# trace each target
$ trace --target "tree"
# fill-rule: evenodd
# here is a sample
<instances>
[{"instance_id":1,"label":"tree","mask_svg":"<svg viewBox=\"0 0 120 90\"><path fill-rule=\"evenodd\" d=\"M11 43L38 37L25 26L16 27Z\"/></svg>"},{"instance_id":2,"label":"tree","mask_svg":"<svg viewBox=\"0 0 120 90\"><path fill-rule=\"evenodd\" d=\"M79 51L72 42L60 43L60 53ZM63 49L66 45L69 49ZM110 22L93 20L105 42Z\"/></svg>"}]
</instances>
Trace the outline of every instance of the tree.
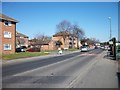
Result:
<instances>
[{"instance_id":1,"label":"tree","mask_svg":"<svg viewBox=\"0 0 120 90\"><path fill-rule=\"evenodd\" d=\"M85 45L86 42L88 45L94 45L95 43L99 43L99 40L97 40L94 38L85 38L81 40L81 44L84 45Z\"/></svg>"},{"instance_id":2,"label":"tree","mask_svg":"<svg viewBox=\"0 0 120 90\"><path fill-rule=\"evenodd\" d=\"M85 34L83 30L77 25L75 25L77 24L73 25L73 29L72 32L73 30L73 35L77 37L78 39L82 39L83 38Z\"/></svg>"},{"instance_id":3,"label":"tree","mask_svg":"<svg viewBox=\"0 0 120 90\"><path fill-rule=\"evenodd\" d=\"M64 41L63 41L65 45L66 48L66 42L65 42L66 41L65 39L66 39L66 37L68 37L70 34L72 37L76 37L77 38L77 41L78 41L84 37L85 34L84 31L79 27L79 25L76 24L73 25L69 21L66 20L64 20L57 25L56 27L57 27L57 34L62 34L63 38ZM79 42L77 42L77 46L79 49L78 44L79 44ZM73 45L73 42L72 42L72 45ZM73 39L72 40L73 41ZM73 47L73 46L72 46Z\"/></svg>"},{"instance_id":4,"label":"tree","mask_svg":"<svg viewBox=\"0 0 120 90\"><path fill-rule=\"evenodd\" d=\"M57 30L57 32L67 32L71 31L72 27L71 23L69 21L65 20L61 21L57 26L56 24Z\"/></svg>"},{"instance_id":5,"label":"tree","mask_svg":"<svg viewBox=\"0 0 120 90\"><path fill-rule=\"evenodd\" d=\"M77 40L79 41L81 38L82 40L85 34L83 30L81 29L80 28L76 23L74 26L73 24L73 31L72 29L73 36L77 37ZM77 48L80 48L78 46L79 42L78 41L77 43Z\"/></svg>"},{"instance_id":6,"label":"tree","mask_svg":"<svg viewBox=\"0 0 120 90\"><path fill-rule=\"evenodd\" d=\"M66 38L70 33L72 29L72 26L70 22L66 20L64 20L62 21L57 25L56 26L57 30L57 34L62 34L63 38L64 41L63 41L65 45L66 48L66 44L65 40Z\"/></svg>"}]
</instances>

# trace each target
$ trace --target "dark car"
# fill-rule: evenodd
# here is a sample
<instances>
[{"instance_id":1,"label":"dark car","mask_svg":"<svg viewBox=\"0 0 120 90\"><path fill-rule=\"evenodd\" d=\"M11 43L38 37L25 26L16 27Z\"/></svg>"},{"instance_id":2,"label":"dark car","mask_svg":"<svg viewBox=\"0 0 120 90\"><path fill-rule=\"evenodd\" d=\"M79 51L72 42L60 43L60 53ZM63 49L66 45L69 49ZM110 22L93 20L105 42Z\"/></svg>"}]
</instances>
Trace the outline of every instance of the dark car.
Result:
<instances>
[{"instance_id":1,"label":"dark car","mask_svg":"<svg viewBox=\"0 0 120 90\"><path fill-rule=\"evenodd\" d=\"M26 46L22 46L18 48L16 48L16 52L25 52L27 48Z\"/></svg>"},{"instance_id":2,"label":"dark car","mask_svg":"<svg viewBox=\"0 0 120 90\"><path fill-rule=\"evenodd\" d=\"M16 52L21 52L21 48L16 48Z\"/></svg>"},{"instance_id":3,"label":"dark car","mask_svg":"<svg viewBox=\"0 0 120 90\"><path fill-rule=\"evenodd\" d=\"M27 48L26 46L22 46L20 47L22 52L25 52Z\"/></svg>"}]
</instances>

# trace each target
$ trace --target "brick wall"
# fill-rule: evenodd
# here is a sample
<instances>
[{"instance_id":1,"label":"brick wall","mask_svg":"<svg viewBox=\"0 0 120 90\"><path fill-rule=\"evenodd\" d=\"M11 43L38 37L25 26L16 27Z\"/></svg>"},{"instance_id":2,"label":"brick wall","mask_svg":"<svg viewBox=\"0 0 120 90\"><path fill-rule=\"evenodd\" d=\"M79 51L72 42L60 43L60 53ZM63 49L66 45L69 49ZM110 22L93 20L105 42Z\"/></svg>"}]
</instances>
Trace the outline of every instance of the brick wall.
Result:
<instances>
[{"instance_id":1,"label":"brick wall","mask_svg":"<svg viewBox=\"0 0 120 90\"><path fill-rule=\"evenodd\" d=\"M1 22L2 24L2 38L1 36L2 40L2 46L1 44L0 48L2 48L2 53L5 54L15 53L15 45L16 39L15 41L16 29L16 23L12 22L11 21L11 26L5 26L3 21ZM5 38L4 35L4 31L11 32L11 38ZM4 50L4 44L10 44L11 46L11 50Z\"/></svg>"},{"instance_id":2,"label":"brick wall","mask_svg":"<svg viewBox=\"0 0 120 90\"><path fill-rule=\"evenodd\" d=\"M55 41L61 41L62 43L61 48L64 48L65 46L64 40L62 36L55 36L57 37L52 37L52 40Z\"/></svg>"},{"instance_id":3,"label":"brick wall","mask_svg":"<svg viewBox=\"0 0 120 90\"><path fill-rule=\"evenodd\" d=\"M0 55L2 55L2 22L0 20Z\"/></svg>"},{"instance_id":4,"label":"brick wall","mask_svg":"<svg viewBox=\"0 0 120 90\"><path fill-rule=\"evenodd\" d=\"M58 41L58 40L62 42L61 48L69 48L71 42L72 45L73 43L73 47L76 48L77 48L78 44L78 39L74 37L74 40L73 37L71 39L68 35L65 39L65 43L63 37L64 36L55 36L51 38L54 40L52 41Z\"/></svg>"}]
</instances>

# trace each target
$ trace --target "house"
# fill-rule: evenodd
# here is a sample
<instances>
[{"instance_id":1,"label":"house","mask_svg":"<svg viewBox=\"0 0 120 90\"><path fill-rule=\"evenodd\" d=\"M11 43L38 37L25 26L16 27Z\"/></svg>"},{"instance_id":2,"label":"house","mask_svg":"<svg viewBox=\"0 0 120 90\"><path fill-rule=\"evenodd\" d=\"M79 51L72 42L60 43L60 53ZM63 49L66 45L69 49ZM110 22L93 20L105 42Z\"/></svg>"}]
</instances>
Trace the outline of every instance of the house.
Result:
<instances>
[{"instance_id":1,"label":"house","mask_svg":"<svg viewBox=\"0 0 120 90\"><path fill-rule=\"evenodd\" d=\"M55 42L52 40L49 41L42 44L41 49L42 51L47 50L56 50L57 49L55 45Z\"/></svg>"},{"instance_id":2,"label":"house","mask_svg":"<svg viewBox=\"0 0 120 90\"><path fill-rule=\"evenodd\" d=\"M75 35L68 33L70 32L58 32L60 33L55 33L57 34L53 35L52 40L55 41L61 41L62 43L61 48L65 49L72 48L77 48L79 44L78 42L78 38L74 36Z\"/></svg>"},{"instance_id":3,"label":"house","mask_svg":"<svg viewBox=\"0 0 120 90\"><path fill-rule=\"evenodd\" d=\"M0 26L1 24L0 28L1 26L0 35L0 53L3 54L8 54L15 53L16 43L15 44L16 40L16 23L18 23L18 21L10 17L3 14L0 14Z\"/></svg>"},{"instance_id":4,"label":"house","mask_svg":"<svg viewBox=\"0 0 120 90\"><path fill-rule=\"evenodd\" d=\"M29 42L28 44L29 37L23 34L16 31L16 48L21 46L25 46L28 47L28 46Z\"/></svg>"},{"instance_id":5,"label":"house","mask_svg":"<svg viewBox=\"0 0 120 90\"><path fill-rule=\"evenodd\" d=\"M55 50L56 49L55 44L55 42L54 41L50 39L48 41L46 38L46 40L39 43L37 43L35 39L31 39L30 41L29 39L29 45L32 49L32 47L36 47L40 48L40 51L49 50Z\"/></svg>"}]
</instances>

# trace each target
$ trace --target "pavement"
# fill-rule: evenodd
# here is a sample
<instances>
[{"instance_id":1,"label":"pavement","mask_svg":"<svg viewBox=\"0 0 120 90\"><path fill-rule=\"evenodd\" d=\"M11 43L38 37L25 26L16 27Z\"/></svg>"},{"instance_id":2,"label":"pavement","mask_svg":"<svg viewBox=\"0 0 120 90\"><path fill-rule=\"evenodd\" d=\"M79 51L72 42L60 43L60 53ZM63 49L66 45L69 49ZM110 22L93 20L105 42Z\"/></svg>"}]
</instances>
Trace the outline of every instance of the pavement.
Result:
<instances>
[{"instance_id":1,"label":"pavement","mask_svg":"<svg viewBox=\"0 0 120 90\"><path fill-rule=\"evenodd\" d=\"M105 51L97 57L95 59L99 61L93 65L91 69L90 68L88 73L87 71L88 75L87 73L82 79L79 79L79 82L74 88L78 87L76 88L117 88L119 87L118 83L119 85L117 73L118 71L118 66L117 61L111 60L104 57L106 55L106 51Z\"/></svg>"}]
</instances>

